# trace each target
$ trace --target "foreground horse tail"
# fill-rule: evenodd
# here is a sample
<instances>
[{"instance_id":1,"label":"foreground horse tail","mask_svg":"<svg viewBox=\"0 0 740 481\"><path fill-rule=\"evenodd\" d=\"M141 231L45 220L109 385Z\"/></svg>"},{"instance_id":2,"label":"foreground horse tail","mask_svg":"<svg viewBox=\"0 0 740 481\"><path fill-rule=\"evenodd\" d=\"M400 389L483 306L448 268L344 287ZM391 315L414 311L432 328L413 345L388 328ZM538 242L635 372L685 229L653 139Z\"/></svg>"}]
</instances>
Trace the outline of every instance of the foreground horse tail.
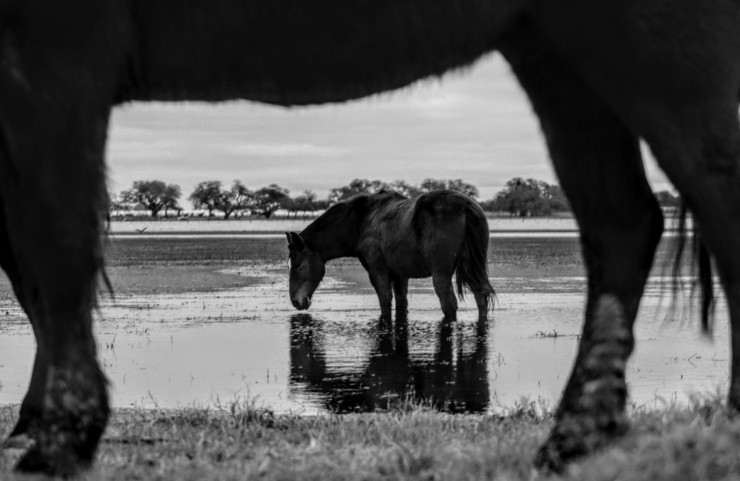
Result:
<instances>
[{"instance_id":1,"label":"foreground horse tail","mask_svg":"<svg viewBox=\"0 0 740 481\"><path fill-rule=\"evenodd\" d=\"M487 295L489 310L493 307L495 296L495 291L489 281L487 265L487 255L489 239L488 223L485 215L478 205L471 202L466 207L466 225L462 248L459 254L456 269L457 296L462 300L464 296L464 286L468 287L471 291L483 293Z\"/></svg>"},{"instance_id":2,"label":"foreground horse tail","mask_svg":"<svg viewBox=\"0 0 740 481\"><path fill-rule=\"evenodd\" d=\"M677 233L677 240L674 257L673 270L674 295L679 288L680 284L681 267L683 255L686 250L687 241L690 241L689 249L690 275L697 279L693 281L692 292L699 288L701 299L701 322L703 333L711 333L711 320L713 315L715 302L711 254L702 240L701 232L695 224L689 234L686 221L689 210L684 200L681 206L679 215Z\"/></svg>"}]
</instances>

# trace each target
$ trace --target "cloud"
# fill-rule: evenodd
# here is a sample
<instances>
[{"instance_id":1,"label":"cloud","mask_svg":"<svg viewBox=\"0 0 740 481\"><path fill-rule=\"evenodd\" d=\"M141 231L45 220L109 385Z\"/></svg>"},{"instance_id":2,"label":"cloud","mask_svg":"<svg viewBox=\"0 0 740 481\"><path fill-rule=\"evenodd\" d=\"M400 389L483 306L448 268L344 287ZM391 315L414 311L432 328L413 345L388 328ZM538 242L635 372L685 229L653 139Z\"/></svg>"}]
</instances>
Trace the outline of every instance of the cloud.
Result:
<instances>
[{"instance_id":1,"label":"cloud","mask_svg":"<svg viewBox=\"0 0 740 481\"><path fill-rule=\"evenodd\" d=\"M134 103L114 110L108 146L109 174L112 191L127 188L134 180L154 178L181 185L185 193L200 181L214 179L228 183L238 178L252 188L275 182L295 192L311 189L321 196L357 177L387 180L404 179L410 182L419 182L426 177L461 178L478 186L484 199L491 197L513 176L538 178L550 182L555 181L538 123L525 96L501 58L494 54L464 72L447 75L441 80L424 81L392 93L344 104L288 109L241 101L222 103ZM659 183L665 180L654 164L648 164L648 175Z\"/></svg>"},{"instance_id":2,"label":"cloud","mask_svg":"<svg viewBox=\"0 0 740 481\"><path fill-rule=\"evenodd\" d=\"M340 156L346 154L347 150L342 148L306 143L247 143L226 147L232 154L248 156L273 157L325 157L329 156L334 157Z\"/></svg>"}]
</instances>

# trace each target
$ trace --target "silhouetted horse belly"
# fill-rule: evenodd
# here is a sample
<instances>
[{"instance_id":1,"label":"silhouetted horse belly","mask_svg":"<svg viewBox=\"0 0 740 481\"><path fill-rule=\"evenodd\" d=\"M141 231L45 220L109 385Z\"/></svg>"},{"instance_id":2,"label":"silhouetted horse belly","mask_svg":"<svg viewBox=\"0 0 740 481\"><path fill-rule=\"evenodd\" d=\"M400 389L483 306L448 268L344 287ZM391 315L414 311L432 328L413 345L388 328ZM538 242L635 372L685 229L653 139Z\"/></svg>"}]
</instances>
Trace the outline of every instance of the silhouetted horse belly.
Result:
<instances>
[{"instance_id":1,"label":"silhouetted horse belly","mask_svg":"<svg viewBox=\"0 0 740 481\"><path fill-rule=\"evenodd\" d=\"M339 102L401 87L428 76L439 76L450 70L468 65L484 54L493 51L496 39L526 2L521 0L500 0L489 2L454 0L440 0L432 3L406 0L315 0L307 3L301 0L218 0L217 6L206 0L130 0L136 42L132 43L130 78L121 100L225 100L239 98L281 105L294 105Z\"/></svg>"}]
</instances>

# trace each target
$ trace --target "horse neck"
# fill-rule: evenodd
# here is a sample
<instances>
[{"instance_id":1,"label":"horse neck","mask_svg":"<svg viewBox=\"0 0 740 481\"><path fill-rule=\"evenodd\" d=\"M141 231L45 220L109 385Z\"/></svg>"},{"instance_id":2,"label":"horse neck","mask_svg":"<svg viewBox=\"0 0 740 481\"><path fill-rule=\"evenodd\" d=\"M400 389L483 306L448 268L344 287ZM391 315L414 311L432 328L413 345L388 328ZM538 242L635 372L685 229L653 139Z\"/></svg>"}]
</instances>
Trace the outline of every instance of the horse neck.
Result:
<instances>
[{"instance_id":1,"label":"horse neck","mask_svg":"<svg viewBox=\"0 0 740 481\"><path fill-rule=\"evenodd\" d=\"M355 257L357 253L357 247L360 235L360 228L362 220L361 215L353 209L347 208L340 212L331 209L317 219L305 229L300 234L308 246L319 254L324 262L341 257Z\"/></svg>"},{"instance_id":2,"label":"horse neck","mask_svg":"<svg viewBox=\"0 0 740 481\"><path fill-rule=\"evenodd\" d=\"M214 2L207 0L129 0L132 11L132 31L130 77L122 89L121 100L221 100L241 98L288 106L343 101L401 87L421 78L441 75L448 70L468 65L492 49L500 33L530 0L307 0L221 0Z\"/></svg>"}]
</instances>

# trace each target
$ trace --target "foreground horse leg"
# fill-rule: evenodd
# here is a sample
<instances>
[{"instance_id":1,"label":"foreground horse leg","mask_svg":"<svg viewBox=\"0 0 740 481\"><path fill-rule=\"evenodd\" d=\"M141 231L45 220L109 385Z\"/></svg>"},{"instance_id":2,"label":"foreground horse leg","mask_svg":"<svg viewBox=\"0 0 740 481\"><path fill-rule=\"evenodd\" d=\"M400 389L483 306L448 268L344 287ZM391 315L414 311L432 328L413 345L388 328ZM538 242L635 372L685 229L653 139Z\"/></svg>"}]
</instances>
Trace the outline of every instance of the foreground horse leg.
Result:
<instances>
[{"instance_id":1,"label":"foreground horse leg","mask_svg":"<svg viewBox=\"0 0 740 481\"><path fill-rule=\"evenodd\" d=\"M533 30L521 29L502 50L528 94L539 117L558 176L571 204L580 228L582 249L588 276L588 292L583 333L575 363L556 414L556 424L538 456L537 463L560 471L568 460L592 451L627 429L625 406L627 395L625 364L633 348L633 324L663 226L661 211L646 181L637 139L566 63L546 47Z\"/></svg>"},{"instance_id":2,"label":"foreground horse leg","mask_svg":"<svg viewBox=\"0 0 740 481\"><path fill-rule=\"evenodd\" d=\"M44 353L41 349L37 349L29 391L20 407L19 420L6 441L3 447L25 447L28 443L28 439L24 439L30 420L40 415L41 407L39 403L45 382L46 366L46 361ZM0 265L10 280L16 296L19 302L23 303L25 299L23 292L23 285L19 269L14 257L9 236L4 204L0 198Z\"/></svg>"},{"instance_id":3,"label":"foreground horse leg","mask_svg":"<svg viewBox=\"0 0 740 481\"><path fill-rule=\"evenodd\" d=\"M83 232L76 243L74 239L77 232L64 232L67 228L51 228L50 236L44 240L44 248L50 256L26 252L25 257L31 254L45 258L46 268L39 265L29 266L31 274L26 285L35 296L24 303L35 327L38 350L31 383L17 429L25 431L36 442L20 461L18 468L24 471L40 471L52 474L70 475L90 463L108 417L108 403L105 379L97 363L91 315L99 259L94 259L93 252L101 252L96 230L85 235L85 226L76 225ZM28 240L29 249L16 245L17 252L34 249ZM89 263L84 262L85 252L90 255ZM54 239L65 240L56 243ZM54 262L51 255L58 259Z\"/></svg>"},{"instance_id":4,"label":"foreground horse leg","mask_svg":"<svg viewBox=\"0 0 740 481\"><path fill-rule=\"evenodd\" d=\"M691 100L696 104L679 112L666 108L647 137L659 163L676 187L690 208L700 232L702 240L716 260L716 266L727 298L731 328L731 347L732 351L729 395L729 406L740 411L740 125L733 88L723 100L715 95L698 93Z\"/></svg>"},{"instance_id":5,"label":"foreground horse leg","mask_svg":"<svg viewBox=\"0 0 740 481\"><path fill-rule=\"evenodd\" d=\"M31 441L27 433L32 420L40 418L42 410L41 403L46 382L48 360L42 344L38 342L38 333L32 319L30 319L37 345L29 388L20 407L18 421L3 445L6 448L27 448ZM29 310L27 306L23 292L23 284L18 266L12 255L12 249L7 229L4 206L0 201L0 264L11 282L17 299L25 311Z\"/></svg>"},{"instance_id":6,"label":"foreground horse leg","mask_svg":"<svg viewBox=\"0 0 740 481\"><path fill-rule=\"evenodd\" d=\"M42 411L42 402L47 376L48 360L44 350L38 347L42 346L37 341L37 348L34 361L31 378L28 390L20 406L18 420L14 428L4 443L4 448L26 448L31 441L28 435L28 431L32 421L40 419ZM34 328L34 333L37 338L37 335Z\"/></svg>"},{"instance_id":7,"label":"foreground horse leg","mask_svg":"<svg viewBox=\"0 0 740 481\"><path fill-rule=\"evenodd\" d=\"M34 327L38 349L31 386L25 399L19 430L25 430L35 443L20 460L17 469L59 475L70 475L90 464L108 418L108 403L106 381L97 362L91 311L94 306L97 278L102 264L101 221L106 199L104 184L103 155L108 109L104 108L82 112L76 106L86 104L79 99L67 98L52 105L61 111L46 111L25 97L19 97L17 102L5 102L2 114L3 158L0 164L0 196L3 200L9 245L19 273L20 288L16 292Z\"/></svg>"}]
</instances>

